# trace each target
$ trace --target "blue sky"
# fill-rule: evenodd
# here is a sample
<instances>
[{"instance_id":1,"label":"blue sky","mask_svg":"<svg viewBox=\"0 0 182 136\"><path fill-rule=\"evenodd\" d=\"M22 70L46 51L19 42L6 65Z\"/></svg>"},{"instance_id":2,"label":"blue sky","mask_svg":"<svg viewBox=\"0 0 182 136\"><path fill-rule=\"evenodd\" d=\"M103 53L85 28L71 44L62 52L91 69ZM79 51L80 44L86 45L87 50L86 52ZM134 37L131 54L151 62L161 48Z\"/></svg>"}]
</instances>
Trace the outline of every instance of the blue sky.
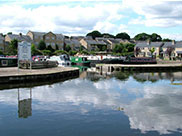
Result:
<instances>
[{"instance_id":1,"label":"blue sky","mask_svg":"<svg viewBox=\"0 0 182 136\"><path fill-rule=\"evenodd\" d=\"M98 30L102 33L110 33L115 35L121 32L126 32L132 37L139 33L145 32L151 34L155 32L159 34L164 38L171 38L177 40L182 40L182 1L176 1L154 0L152 1L142 0L102 0L103 1L97 0L47 0L0 0L0 33L5 33L9 32L18 33L22 32L22 33L26 34L28 30L36 31L47 32L51 31L57 33L62 33L66 35L85 35L89 32L94 30Z\"/></svg>"}]
</instances>

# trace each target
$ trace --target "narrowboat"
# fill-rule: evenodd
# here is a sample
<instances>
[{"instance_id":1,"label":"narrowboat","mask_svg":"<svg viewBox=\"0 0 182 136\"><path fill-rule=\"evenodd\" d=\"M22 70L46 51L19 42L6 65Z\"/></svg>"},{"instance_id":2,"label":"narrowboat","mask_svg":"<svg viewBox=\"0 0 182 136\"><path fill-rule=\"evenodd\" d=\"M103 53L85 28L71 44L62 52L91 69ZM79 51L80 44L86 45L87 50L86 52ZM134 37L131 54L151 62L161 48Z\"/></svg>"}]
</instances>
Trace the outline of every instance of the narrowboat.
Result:
<instances>
[{"instance_id":1,"label":"narrowboat","mask_svg":"<svg viewBox=\"0 0 182 136\"><path fill-rule=\"evenodd\" d=\"M17 67L17 63L18 61L16 57L11 57L13 58L9 57L0 57L0 67Z\"/></svg>"},{"instance_id":2,"label":"narrowboat","mask_svg":"<svg viewBox=\"0 0 182 136\"><path fill-rule=\"evenodd\" d=\"M122 62L125 64L157 64L157 62L155 58L149 57L128 57Z\"/></svg>"},{"instance_id":3,"label":"narrowboat","mask_svg":"<svg viewBox=\"0 0 182 136\"><path fill-rule=\"evenodd\" d=\"M61 54L63 55L56 56L52 56L48 59L46 60L51 61L57 61L58 62L58 66L64 66L62 67L67 66L71 66L71 62L69 56L66 54Z\"/></svg>"},{"instance_id":4,"label":"narrowboat","mask_svg":"<svg viewBox=\"0 0 182 136\"><path fill-rule=\"evenodd\" d=\"M77 65L86 66L90 66L90 61L86 59L88 58L86 57L71 57L71 61L72 65Z\"/></svg>"}]
</instances>

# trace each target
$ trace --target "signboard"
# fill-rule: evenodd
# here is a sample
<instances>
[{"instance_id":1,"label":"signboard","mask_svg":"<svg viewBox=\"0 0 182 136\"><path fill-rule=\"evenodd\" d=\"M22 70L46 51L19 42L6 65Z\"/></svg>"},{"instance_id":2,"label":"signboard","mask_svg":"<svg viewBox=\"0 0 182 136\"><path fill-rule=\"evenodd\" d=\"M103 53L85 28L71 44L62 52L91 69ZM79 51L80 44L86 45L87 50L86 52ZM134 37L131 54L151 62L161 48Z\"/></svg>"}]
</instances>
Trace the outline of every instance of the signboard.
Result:
<instances>
[{"instance_id":1,"label":"signboard","mask_svg":"<svg viewBox=\"0 0 182 136\"><path fill-rule=\"evenodd\" d=\"M29 43L24 41L20 43L18 43L18 60L21 61L21 60L26 61L31 61L31 43Z\"/></svg>"},{"instance_id":2,"label":"signboard","mask_svg":"<svg viewBox=\"0 0 182 136\"><path fill-rule=\"evenodd\" d=\"M31 43L30 43L23 41L19 43L18 44L18 74L19 72L20 62L22 67L22 65L25 65L27 69L29 67L31 71L32 64L31 53Z\"/></svg>"}]
</instances>

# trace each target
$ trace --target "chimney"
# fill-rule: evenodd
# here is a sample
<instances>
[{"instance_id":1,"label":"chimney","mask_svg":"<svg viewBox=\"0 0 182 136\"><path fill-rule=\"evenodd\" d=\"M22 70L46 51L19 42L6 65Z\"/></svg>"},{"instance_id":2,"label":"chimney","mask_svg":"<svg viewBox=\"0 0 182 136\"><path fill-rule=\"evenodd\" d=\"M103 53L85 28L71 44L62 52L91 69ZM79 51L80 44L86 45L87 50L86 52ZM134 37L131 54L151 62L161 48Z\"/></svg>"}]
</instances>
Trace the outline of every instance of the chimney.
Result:
<instances>
[{"instance_id":1,"label":"chimney","mask_svg":"<svg viewBox=\"0 0 182 136\"><path fill-rule=\"evenodd\" d=\"M175 45L176 41L175 43L175 40L172 40L172 45Z\"/></svg>"},{"instance_id":2,"label":"chimney","mask_svg":"<svg viewBox=\"0 0 182 136\"><path fill-rule=\"evenodd\" d=\"M150 39L147 40L147 45L150 45L151 41L150 43Z\"/></svg>"}]
</instances>

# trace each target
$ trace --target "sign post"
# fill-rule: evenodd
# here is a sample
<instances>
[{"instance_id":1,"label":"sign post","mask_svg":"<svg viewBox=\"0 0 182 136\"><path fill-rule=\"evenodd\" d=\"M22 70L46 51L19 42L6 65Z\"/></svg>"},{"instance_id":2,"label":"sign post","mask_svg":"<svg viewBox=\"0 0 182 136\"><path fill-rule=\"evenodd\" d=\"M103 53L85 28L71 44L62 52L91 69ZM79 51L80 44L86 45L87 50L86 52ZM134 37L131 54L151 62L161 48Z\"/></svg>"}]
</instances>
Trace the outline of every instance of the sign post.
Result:
<instances>
[{"instance_id":1,"label":"sign post","mask_svg":"<svg viewBox=\"0 0 182 136\"><path fill-rule=\"evenodd\" d=\"M19 68L21 60L22 61L28 63L29 63L30 67L30 71L32 67L31 49L31 43L25 42L27 41L23 41L19 43L18 44L18 74L19 72Z\"/></svg>"}]
</instances>

